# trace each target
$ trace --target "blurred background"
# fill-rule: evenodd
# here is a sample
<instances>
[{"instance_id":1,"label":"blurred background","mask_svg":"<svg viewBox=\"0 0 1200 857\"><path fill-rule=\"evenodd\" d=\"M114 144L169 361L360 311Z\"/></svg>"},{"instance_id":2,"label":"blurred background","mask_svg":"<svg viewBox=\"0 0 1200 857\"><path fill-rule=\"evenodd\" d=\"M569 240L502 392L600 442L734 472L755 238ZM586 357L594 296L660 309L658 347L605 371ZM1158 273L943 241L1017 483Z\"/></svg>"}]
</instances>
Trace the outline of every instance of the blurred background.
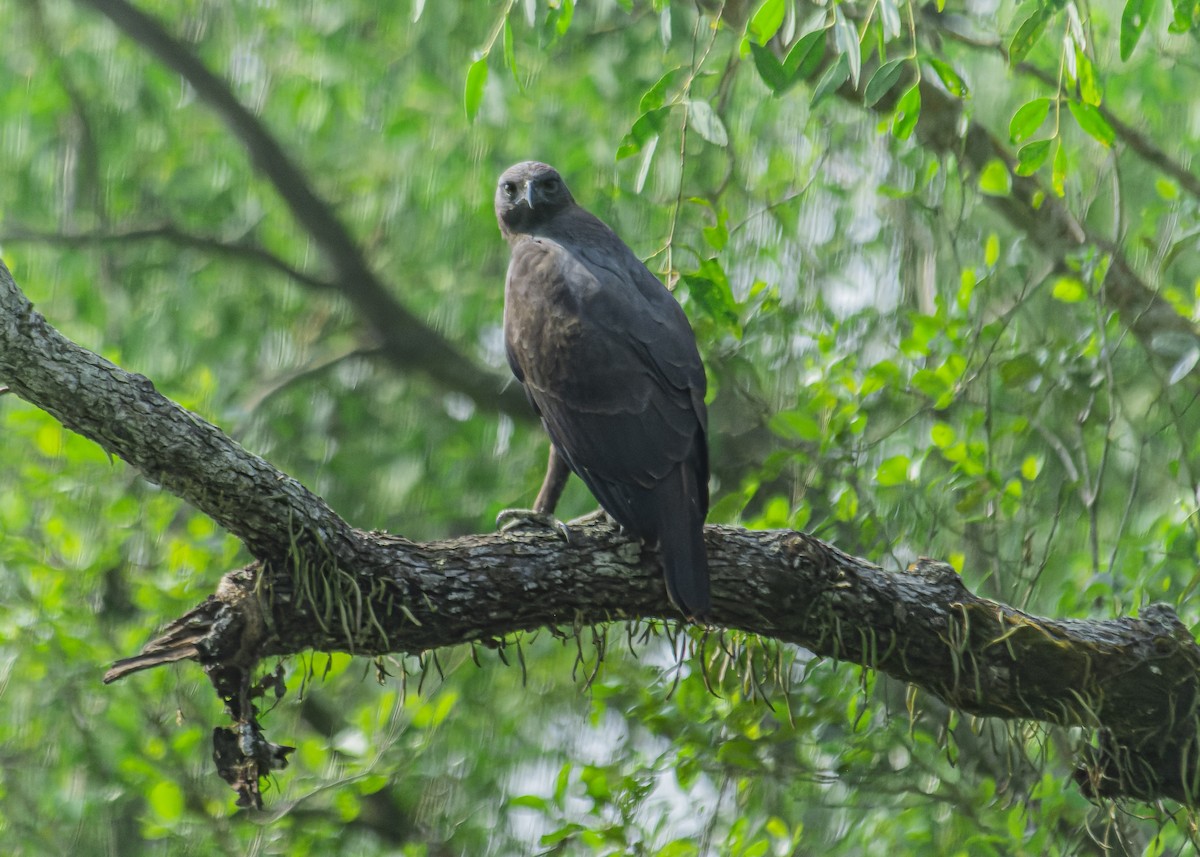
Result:
<instances>
[{"instance_id":1,"label":"blurred background","mask_svg":"<svg viewBox=\"0 0 1200 857\"><path fill-rule=\"evenodd\" d=\"M714 522L802 529L894 570L923 554L952 562L975 592L1048 616L1109 619L1164 600L1196 627L1197 491L1197 178L1190 165L1200 135L1194 9L1147 2L914 4L649 2L439 2L139 0L176 45L132 34L115 0L21 0L0 6L0 254L40 311L70 338L139 374L323 496L350 523L423 540L490 530L498 509L532 503L545 464L546 438L511 389L500 328L507 251L491 213L495 177L516 160L543 159L674 288L696 330L710 379ZM263 812L239 811L211 765L209 735L223 714L199 668L185 663L101 687L103 669L211 592L220 575L251 558L212 522L13 395L0 396L0 837L8 854L781 855L786 854L1190 854L1194 817L1175 806L1088 804L1069 781L1074 753L1092 737L1080 731L967 718L889 678L734 633L697 655L695 637L658 624L522 636L523 661L465 648L368 661L315 653L283 662L289 692L264 720L272 739L299 748L268 790ZM322 235L297 216L270 167L167 54L193 53L298 167L301 179L340 220L383 294L438 334L468 370L448 381L441 354L407 356L386 341ZM1037 213L1055 209L1079 223L1071 241L1051 241ZM575 480L558 511L567 518L596 506ZM1120 263L1144 288L1133 301L1104 275ZM982 156L970 129L986 132L994 150Z\"/></svg>"}]
</instances>

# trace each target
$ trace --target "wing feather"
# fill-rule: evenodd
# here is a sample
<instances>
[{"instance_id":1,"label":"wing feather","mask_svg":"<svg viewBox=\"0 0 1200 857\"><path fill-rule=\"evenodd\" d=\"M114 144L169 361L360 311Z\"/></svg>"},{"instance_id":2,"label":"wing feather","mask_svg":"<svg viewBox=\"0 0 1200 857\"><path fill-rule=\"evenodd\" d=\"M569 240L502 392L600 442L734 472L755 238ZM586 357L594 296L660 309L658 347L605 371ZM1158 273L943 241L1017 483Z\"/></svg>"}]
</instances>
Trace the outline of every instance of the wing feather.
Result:
<instances>
[{"instance_id":1,"label":"wing feather","mask_svg":"<svg viewBox=\"0 0 1200 857\"><path fill-rule=\"evenodd\" d=\"M529 239L514 245L506 301L506 344L513 371L522 380L555 445L611 513L620 520L602 494L618 507L625 505L600 483L626 483L649 489L685 460L696 473L698 484L708 485L705 447L704 372L689 324L677 301L614 235L618 251L602 257L590 246L582 250L548 238ZM508 307L537 307L536 315L525 312L508 315Z\"/></svg>"}]
</instances>

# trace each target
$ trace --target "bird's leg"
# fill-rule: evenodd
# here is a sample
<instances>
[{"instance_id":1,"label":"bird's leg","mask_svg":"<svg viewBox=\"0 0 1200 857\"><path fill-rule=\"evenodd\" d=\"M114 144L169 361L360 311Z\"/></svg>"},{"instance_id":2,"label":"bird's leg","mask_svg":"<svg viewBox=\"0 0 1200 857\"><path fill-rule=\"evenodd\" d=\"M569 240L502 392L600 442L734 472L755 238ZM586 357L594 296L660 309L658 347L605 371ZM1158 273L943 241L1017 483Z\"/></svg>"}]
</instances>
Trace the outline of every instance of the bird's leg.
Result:
<instances>
[{"instance_id":1,"label":"bird's leg","mask_svg":"<svg viewBox=\"0 0 1200 857\"><path fill-rule=\"evenodd\" d=\"M549 455L546 474L534 504L534 510L537 514L552 515L562 494L570 474L569 466L552 442L549 448Z\"/></svg>"},{"instance_id":2,"label":"bird's leg","mask_svg":"<svg viewBox=\"0 0 1200 857\"><path fill-rule=\"evenodd\" d=\"M505 509L498 514L496 522L501 531L507 531L532 523L556 530L570 544L570 531L563 522L554 517L553 513L571 472L566 461L551 442L546 474L532 510L520 509Z\"/></svg>"}]
</instances>

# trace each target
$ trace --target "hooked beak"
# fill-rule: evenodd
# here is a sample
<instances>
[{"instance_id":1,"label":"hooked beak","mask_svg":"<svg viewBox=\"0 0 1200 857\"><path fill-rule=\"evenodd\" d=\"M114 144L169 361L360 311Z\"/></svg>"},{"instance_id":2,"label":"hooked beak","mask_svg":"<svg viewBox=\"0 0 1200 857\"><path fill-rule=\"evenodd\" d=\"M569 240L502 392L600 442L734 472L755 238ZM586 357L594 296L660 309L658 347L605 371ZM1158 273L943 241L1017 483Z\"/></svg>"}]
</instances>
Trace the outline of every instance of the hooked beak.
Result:
<instances>
[{"instance_id":1,"label":"hooked beak","mask_svg":"<svg viewBox=\"0 0 1200 857\"><path fill-rule=\"evenodd\" d=\"M527 206L532 210L534 208L533 195L533 182L527 181L524 186L524 191L518 201L524 201Z\"/></svg>"}]
</instances>

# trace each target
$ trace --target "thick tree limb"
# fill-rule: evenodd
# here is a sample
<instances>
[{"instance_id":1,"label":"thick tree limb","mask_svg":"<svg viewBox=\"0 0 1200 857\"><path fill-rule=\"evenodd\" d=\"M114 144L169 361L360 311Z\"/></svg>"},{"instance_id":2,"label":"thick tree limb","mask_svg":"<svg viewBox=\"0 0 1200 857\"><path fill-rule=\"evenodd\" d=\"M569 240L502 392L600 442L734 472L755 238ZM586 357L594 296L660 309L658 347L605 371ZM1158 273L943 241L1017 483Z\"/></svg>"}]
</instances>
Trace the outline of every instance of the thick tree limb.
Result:
<instances>
[{"instance_id":1,"label":"thick tree limb","mask_svg":"<svg viewBox=\"0 0 1200 857\"><path fill-rule=\"evenodd\" d=\"M552 533L501 533L420 544L395 536L354 530L317 497L198 418L158 394L150 383L65 340L36 313L0 262L0 382L203 510L245 541L258 562L225 576L213 597L170 626L138 656L114 666L105 680L164 663L193 658L204 666L236 723L214 735L217 769L238 791L243 803L259 803L258 780L285 763L290 748L269 743L260 731L254 699L266 689L252 678L262 658L313 649L369 655L420 651L472 641L494 641L524 629L675 615L666 596L657 557L602 523L579 524L569 546ZM1035 720L1100 729L1100 744L1080 767L1079 780L1087 794L1200 803L1197 684L1200 680L1200 649L1168 606L1151 605L1138 620L1045 620L971 594L949 566L925 559L906 571L888 572L802 533L710 526L705 530L713 582L713 623L805 647L816 654L862 664L916 684L969 714Z\"/></svg>"},{"instance_id":2,"label":"thick tree limb","mask_svg":"<svg viewBox=\"0 0 1200 857\"><path fill-rule=\"evenodd\" d=\"M1078 777L1087 794L1196 802L1197 682L1200 677L1200 650L1169 607L1152 605L1137 619L1094 621L1042 619L971 594L949 566L925 559L904 572L888 572L802 533L709 526L705 532L713 581L713 623L800 645L817 654L868 666L924 688L961 711L980 716L1029 719L1102 729L1101 746L1081 766ZM420 651L472 641L497 641L517 630L672 616L655 551L644 551L605 524L575 526L571 546L547 533L481 535L423 545L385 534L360 533L334 569L273 571L260 564L226 576L221 593L174 625L141 656L113 669L108 680L154 664L145 660L156 654L175 661L175 639L210 671L247 670L256 659L314 649L366 655Z\"/></svg>"},{"instance_id":3,"label":"thick tree limb","mask_svg":"<svg viewBox=\"0 0 1200 857\"><path fill-rule=\"evenodd\" d=\"M418 370L448 388L462 392L483 407L499 410L527 422L530 410L521 391L496 374L480 369L442 336L399 302L374 272L359 246L330 204L319 195L306 176L264 124L237 99L229 85L206 67L188 46L168 33L157 20L123 0L78 0L105 15L114 25L187 81L196 93L222 120L248 153L256 169L271 183L296 220L322 250L333 271L337 289L355 306L360 319L378 342L383 354L404 370Z\"/></svg>"}]
</instances>

